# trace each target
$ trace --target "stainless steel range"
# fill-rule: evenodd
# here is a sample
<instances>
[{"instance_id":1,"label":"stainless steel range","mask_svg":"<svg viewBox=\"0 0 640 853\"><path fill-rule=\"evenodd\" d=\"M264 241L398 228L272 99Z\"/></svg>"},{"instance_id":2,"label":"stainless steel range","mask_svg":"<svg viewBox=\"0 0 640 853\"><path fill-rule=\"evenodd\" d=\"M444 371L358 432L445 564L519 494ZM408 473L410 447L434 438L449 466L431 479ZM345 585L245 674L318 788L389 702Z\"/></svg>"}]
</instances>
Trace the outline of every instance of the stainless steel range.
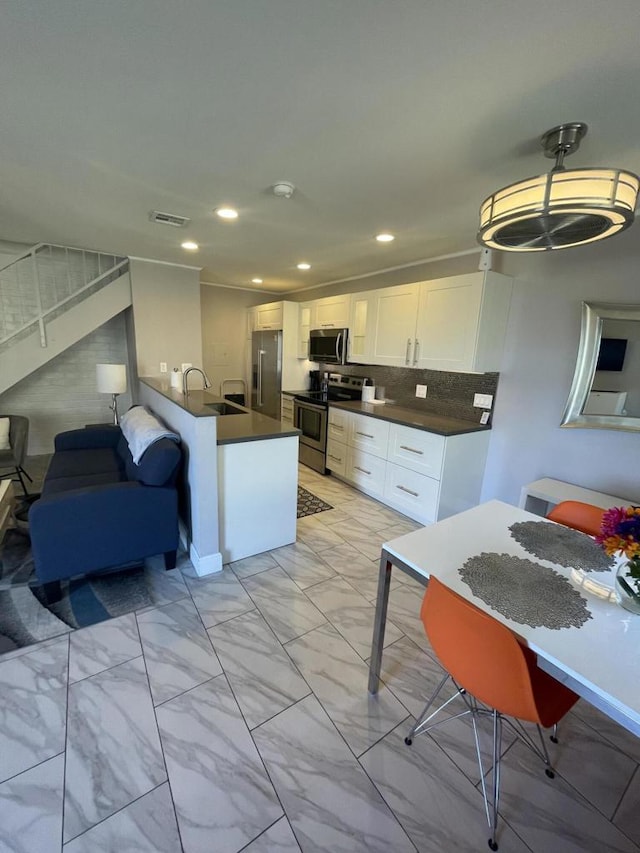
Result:
<instances>
[{"instance_id":1,"label":"stainless steel range","mask_svg":"<svg viewBox=\"0 0 640 853\"><path fill-rule=\"evenodd\" d=\"M323 383L326 387L316 392L309 391L296 393L294 397L294 424L301 432L299 447L299 461L324 475L326 472L326 456L328 409L330 402L360 400L362 396L362 387L365 382L364 378L331 373Z\"/></svg>"}]
</instances>

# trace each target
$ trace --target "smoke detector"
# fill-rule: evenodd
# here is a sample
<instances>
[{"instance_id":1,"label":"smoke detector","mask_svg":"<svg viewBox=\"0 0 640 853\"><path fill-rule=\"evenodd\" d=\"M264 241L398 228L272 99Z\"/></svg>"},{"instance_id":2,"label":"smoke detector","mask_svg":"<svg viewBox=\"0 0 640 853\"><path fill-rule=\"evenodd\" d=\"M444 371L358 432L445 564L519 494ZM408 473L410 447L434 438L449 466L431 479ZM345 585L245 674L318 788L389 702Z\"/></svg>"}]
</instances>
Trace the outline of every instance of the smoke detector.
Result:
<instances>
[{"instance_id":1,"label":"smoke detector","mask_svg":"<svg viewBox=\"0 0 640 853\"><path fill-rule=\"evenodd\" d=\"M279 198L284 198L288 199L291 198L295 190L294 184L288 181L277 181L272 187L273 194Z\"/></svg>"}]
</instances>

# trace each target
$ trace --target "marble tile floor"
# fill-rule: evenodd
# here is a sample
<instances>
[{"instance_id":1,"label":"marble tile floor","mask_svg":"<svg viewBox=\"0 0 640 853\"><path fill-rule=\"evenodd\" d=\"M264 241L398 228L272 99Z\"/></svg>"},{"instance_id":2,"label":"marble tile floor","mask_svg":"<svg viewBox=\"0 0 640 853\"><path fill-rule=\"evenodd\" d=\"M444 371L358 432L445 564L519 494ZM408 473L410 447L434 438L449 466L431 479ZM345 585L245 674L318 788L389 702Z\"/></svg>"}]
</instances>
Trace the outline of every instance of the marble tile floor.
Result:
<instances>
[{"instance_id":1,"label":"marble tile floor","mask_svg":"<svg viewBox=\"0 0 640 853\"><path fill-rule=\"evenodd\" d=\"M296 851L439 851L485 851L488 835L469 729L462 720L406 746L402 740L441 674L418 619L423 588L398 571L393 577L383 669L384 688L372 698L366 688L380 543L415 528L414 523L335 480L300 467L300 483L335 508L299 521L297 544L234 563L212 578L198 578L184 555L174 572L183 574L175 600L78 631L0 659L0 853L93 853L99 851L150 853L286 853ZM500 849L504 853L571 853L581 851L640 851L640 742L581 700L562 725L560 745L549 744L558 775L550 781L526 749L507 737L502 782Z\"/></svg>"}]
</instances>

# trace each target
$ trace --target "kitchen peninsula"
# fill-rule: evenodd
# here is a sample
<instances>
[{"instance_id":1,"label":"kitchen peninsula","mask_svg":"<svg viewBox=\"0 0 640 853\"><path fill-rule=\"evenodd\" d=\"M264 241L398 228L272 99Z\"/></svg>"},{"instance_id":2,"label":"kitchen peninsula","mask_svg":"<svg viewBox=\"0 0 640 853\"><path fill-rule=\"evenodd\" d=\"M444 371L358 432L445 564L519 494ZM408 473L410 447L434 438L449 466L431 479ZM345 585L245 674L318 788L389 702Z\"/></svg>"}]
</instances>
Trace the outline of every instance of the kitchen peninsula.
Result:
<instances>
[{"instance_id":1,"label":"kitchen peninsula","mask_svg":"<svg viewBox=\"0 0 640 853\"><path fill-rule=\"evenodd\" d=\"M186 457L183 517L184 531L193 565L200 576L221 570L223 564L294 542L296 533L298 440L299 431L288 425L227 401L207 391L191 389L186 396L170 386L169 381L153 377L139 379L138 400L152 409L172 429L181 435Z\"/></svg>"}]
</instances>

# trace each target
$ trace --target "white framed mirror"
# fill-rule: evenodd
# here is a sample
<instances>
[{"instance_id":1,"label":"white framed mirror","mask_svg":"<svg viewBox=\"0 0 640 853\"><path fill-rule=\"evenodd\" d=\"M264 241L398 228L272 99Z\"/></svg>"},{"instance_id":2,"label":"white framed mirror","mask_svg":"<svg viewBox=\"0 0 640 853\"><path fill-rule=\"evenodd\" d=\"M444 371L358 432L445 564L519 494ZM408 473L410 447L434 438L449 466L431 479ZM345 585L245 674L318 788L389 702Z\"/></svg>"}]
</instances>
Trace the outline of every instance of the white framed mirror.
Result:
<instances>
[{"instance_id":1,"label":"white framed mirror","mask_svg":"<svg viewBox=\"0 0 640 853\"><path fill-rule=\"evenodd\" d=\"M573 381L561 423L562 427L608 429L640 431L640 305L634 305L582 302L581 335Z\"/></svg>"}]
</instances>

